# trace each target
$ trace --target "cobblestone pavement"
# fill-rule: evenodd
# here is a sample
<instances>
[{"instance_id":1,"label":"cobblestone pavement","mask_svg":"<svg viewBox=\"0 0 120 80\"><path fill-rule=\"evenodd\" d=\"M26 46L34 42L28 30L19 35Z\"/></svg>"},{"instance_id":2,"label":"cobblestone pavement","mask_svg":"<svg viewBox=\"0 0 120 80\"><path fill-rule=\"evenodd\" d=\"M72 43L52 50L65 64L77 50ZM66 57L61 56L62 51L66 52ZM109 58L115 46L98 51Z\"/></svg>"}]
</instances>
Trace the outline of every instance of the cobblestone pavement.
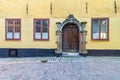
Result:
<instances>
[{"instance_id":1,"label":"cobblestone pavement","mask_svg":"<svg viewBox=\"0 0 120 80\"><path fill-rule=\"evenodd\" d=\"M34 58L31 57L27 58L0 58L0 80L120 80L120 57L32 57ZM48 62L45 62L46 61Z\"/></svg>"}]
</instances>

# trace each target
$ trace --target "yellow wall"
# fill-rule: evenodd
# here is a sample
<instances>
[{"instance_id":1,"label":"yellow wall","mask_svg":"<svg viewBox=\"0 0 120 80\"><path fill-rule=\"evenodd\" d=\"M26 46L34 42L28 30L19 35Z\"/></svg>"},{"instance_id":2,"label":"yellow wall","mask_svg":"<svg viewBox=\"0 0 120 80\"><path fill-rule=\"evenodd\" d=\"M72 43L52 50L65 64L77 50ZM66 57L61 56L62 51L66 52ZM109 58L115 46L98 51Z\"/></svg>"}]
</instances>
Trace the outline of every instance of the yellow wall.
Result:
<instances>
[{"instance_id":1,"label":"yellow wall","mask_svg":"<svg viewBox=\"0 0 120 80\"><path fill-rule=\"evenodd\" d=\"M109 19L109 41L92 41L91 38L91 22L90 24L91 19L88 19L89 23L88 21L87 28L88 33L87 36L87 41L88 45L87 43L87 49L120 49L120 30L119 32L120 25L119 27L120 21L120 17L112 17L110 18Z\"/></svg>"},{"instance_id":2,"label":"yellow wall","mask_svg":"<svg viewBox=\"0 0 120 80\"><path fill-rule=\"evenodd\" d=\"M80 22L85 21L87 21L87 25L86 27L88 32L87 37L87 49L120 49L120 40L119 42L120 36L120 13L120 0L116 0L117 4L117 12L119 12L115 14L114 9L114 0L68 0L70 1L66 0L0 0L0 48L55 48L57 47L56 42L56 28L57 30L56 22L62 22L67 18L69 14L73 14ZM109 17L109 41L92 41L91 38L91 18L103 18L105 17ZM33 19L35 18L49 18L50 20L50 37L49 41L34 41L33 38ZM22 24L21 40L19 41L6 41L5 38L5 18L21 18ZM88 13L86 13L86 2L88 2ZM52 14L50 14L50 3L52 3ZM26 4L28 4L28 14L26 14Z\"/></svg>"},{"instance_id":3,"label":"yellow wall","mask_svg":"<svg viewBox=\"0 0 120 80\"><path fill-rule=\"evenodd\" d=\"M66 18L66 16L70 15L68 14L73 14L78 18L84 18L89 17L87 18L96 17L112 17L120 15L120 0L116 0L117 4L118 12L116 15L114 12L114 0L69 0L71 1L63 0L51 0L51 1L53 4L53 13L52 17L59 18ZM86 15L86 1L88 5L88 12Z\"/></svg>"}]
</instances>

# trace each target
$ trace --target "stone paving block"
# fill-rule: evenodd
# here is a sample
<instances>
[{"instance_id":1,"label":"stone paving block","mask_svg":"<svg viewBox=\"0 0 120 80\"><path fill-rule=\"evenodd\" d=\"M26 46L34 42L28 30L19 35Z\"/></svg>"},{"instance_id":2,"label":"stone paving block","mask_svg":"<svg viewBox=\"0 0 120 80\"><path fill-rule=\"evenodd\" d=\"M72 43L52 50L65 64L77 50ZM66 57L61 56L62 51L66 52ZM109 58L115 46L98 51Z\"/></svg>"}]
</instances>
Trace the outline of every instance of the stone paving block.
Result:
<instances>
[{"instance_id":1,"label":"stone paving block","mask_svg":"<svg viewBox=\"0 0 120 80\"><path fill-rule=\"evenodd\" d=\"M54 57L32 57L34 58L30 57L32 58L0 58L0 80L120 80L120 62L120 58L112 57L85 57L87 58L81 57L58 57L60 58ZM48 62L46 63L41 63L41 60L48 60Z\"/></svg>"}]
</instances>

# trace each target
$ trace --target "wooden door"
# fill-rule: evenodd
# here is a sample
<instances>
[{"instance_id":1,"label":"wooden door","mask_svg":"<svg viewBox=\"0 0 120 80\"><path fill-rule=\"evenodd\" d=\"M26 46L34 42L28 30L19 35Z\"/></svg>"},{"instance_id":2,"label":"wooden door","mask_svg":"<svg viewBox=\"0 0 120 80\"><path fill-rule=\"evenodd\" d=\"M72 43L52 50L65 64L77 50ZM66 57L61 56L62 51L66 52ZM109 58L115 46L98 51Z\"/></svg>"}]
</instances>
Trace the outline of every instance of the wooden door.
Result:
<instances>
[{"instance_id":1,"label":"wooden door","mask_svg":"<svg viewBox=\"0 0 120 80\"><path fill-rule=\"evenodd\" d=\"M64 26L62 33L62 48L63 52L78 52L79 50L79 30L77 26L73 24L66 24L68 25Z\"/></svg>"}]
</instances>

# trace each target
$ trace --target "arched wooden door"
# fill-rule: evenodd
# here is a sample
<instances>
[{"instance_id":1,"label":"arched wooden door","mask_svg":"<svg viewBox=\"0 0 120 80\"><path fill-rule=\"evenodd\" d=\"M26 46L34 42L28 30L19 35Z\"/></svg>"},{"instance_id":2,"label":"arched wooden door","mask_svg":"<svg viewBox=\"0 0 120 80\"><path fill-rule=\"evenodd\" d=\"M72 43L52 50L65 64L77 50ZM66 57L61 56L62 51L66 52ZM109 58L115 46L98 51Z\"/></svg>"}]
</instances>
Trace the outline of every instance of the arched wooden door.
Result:
<instances>
[{"instance_id":1,"label":"arched wooden door","mask_svg":"<svg viewBox=\"0 0 120 80\"><path fill-rule=\"evenodd\" d=\"M78 52L79 50L79 30L77 26L73 24L68 24L64 26L62 32L62 51L65 52Z\"/></svg>"}]
</instances>

